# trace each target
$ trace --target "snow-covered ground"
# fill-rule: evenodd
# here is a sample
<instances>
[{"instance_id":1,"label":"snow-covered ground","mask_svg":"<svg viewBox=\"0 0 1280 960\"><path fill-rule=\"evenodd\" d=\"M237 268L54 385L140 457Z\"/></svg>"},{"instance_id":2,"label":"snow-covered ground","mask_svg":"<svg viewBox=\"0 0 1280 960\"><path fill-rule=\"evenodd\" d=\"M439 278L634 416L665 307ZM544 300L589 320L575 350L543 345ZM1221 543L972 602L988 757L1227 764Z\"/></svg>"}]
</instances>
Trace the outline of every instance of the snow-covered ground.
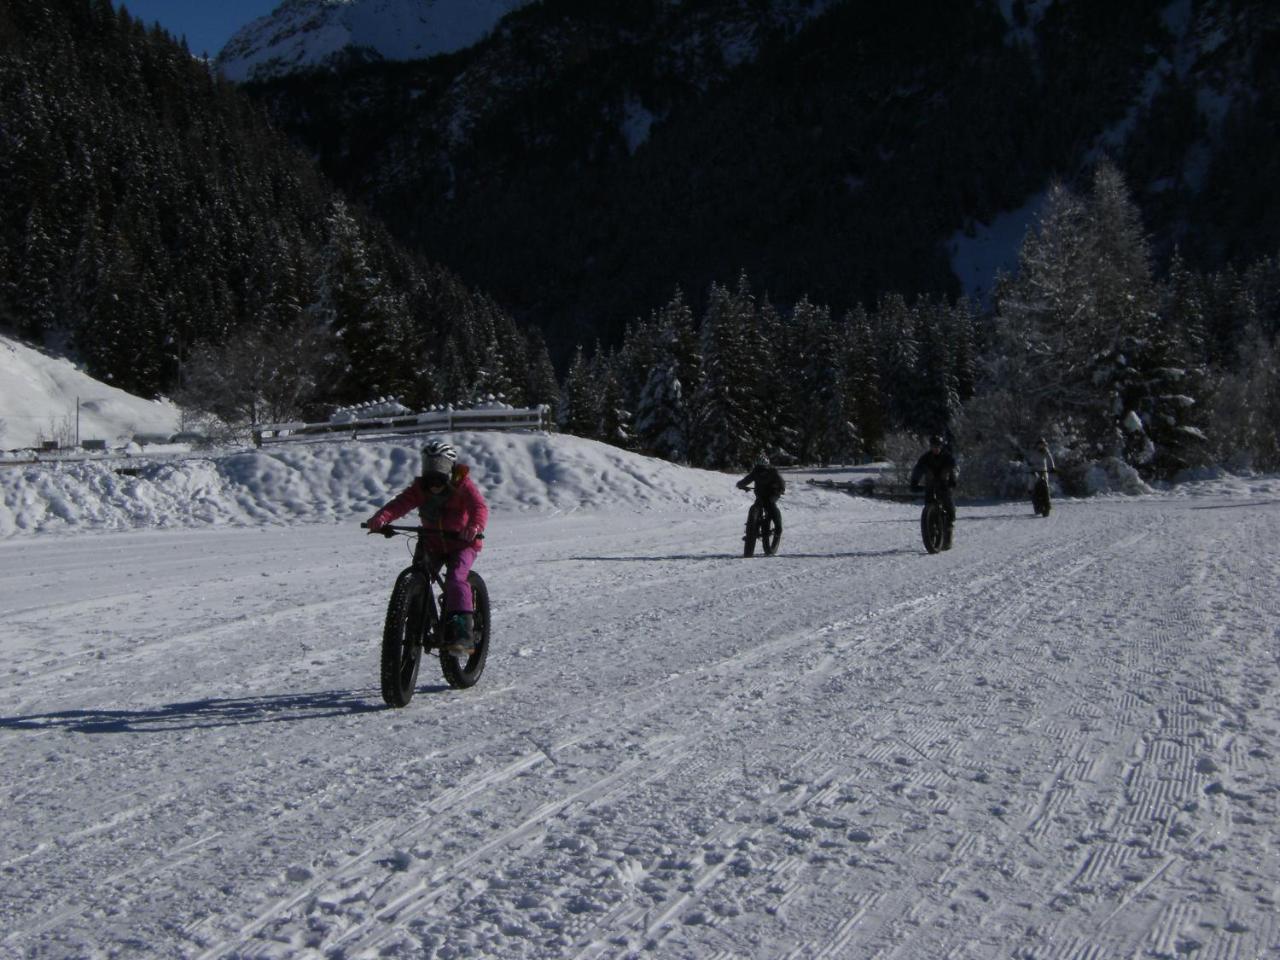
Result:
<instances>
[{"instance_id":1,"label":"snow-covered ground","mask_svg":"<svg viewBox=\"0 0 1280 960\"><path fill-rule=\"evenodd\" d=\"M953 551L928 557L919 544L916 508L816 491L792 475L779 557L741 559L739 535L748 500L725 475L683 470L566 437L458 436L495 508L479 565L493 595L494 649L477 688L451 691L426 661L417 696L405 710L383 708L376 680L384 599L406 558L405 541L363 536L356 523L412 474L412 448L389 445L299 447L170 465L164 477L0 470L9 534L0 547L0 956L30 958L596 958L1037 958L1185 957L1242 960L1280 954L1278 834L1280 483L1226 479L1186 486L1173 495L1060 502L1044 521L1020 503L962 507ZM66 509L39 514L37 502L61 489Z\"/></svg>"},{"instance_id":2,"label":"snow-covered ground","mask_svg":"<svg viewBox=\"0 0 1280 960\"><path fill-rule=\"evenodd\" d=\"M88 376L68 360L42 352L9 337L0 334L0 450L35 446L39 439L76 439L77 399L79 404L79 433L81 440L102 439L112 445L140 433L173 434L178 428L179 414L172 402L141 399Z\"/></svg>"}]
</instances>

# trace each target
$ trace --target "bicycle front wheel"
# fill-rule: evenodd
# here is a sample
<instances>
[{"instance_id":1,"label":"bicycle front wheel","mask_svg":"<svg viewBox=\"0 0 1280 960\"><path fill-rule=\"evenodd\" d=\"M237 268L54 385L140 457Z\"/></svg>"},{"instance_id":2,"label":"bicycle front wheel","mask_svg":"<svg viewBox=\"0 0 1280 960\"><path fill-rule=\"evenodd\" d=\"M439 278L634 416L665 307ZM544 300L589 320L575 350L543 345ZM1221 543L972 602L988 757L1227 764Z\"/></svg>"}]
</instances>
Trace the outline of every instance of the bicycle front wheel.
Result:
<instances>
[{"instance_id":1,"label":"bicycle front wheel","mask_svg":"<svg viewBox=\"0 0 1280 960\"><path fill-rule=\"evenodd\" d=\"M925 548L930 555L936 553L943 549L944 533L944 518L943 511L940 506L934 503L929 503L924 507L921 517L921 533Z\"/></svg>"},{"instance_id":2,"label":"bicycle front wheel","mask_svg":"<svg viewBox=\"0 0 1280 960\"><path fill-rule=\"evenodd\" d=\"M754 555L755 547L759 534L759 503L750 506L744 534L743 556L748 558Z\"/></svg>"},{"instance_id":3,"label":"bicycle front wheel","mask_svg":"<svg viewBox=\"0 0 1280 960\"><path fill-rule=\"evenodd\" d=\"M441 650L440 657L442 673L447 683L454 688L469 688L478 681L484 669L489 648L490 634L490 603L486 584L478 573L471 571L468 575L468 583L472 591L473 603L472 628L472 647L469 653L457 654Z\"/></svg>"},{"instance_id":4,"label":"bicycle front wheel","mask_svg":"<svg viewBox=\"0 0 1280 960\"><path fill-rule=\"evenodd\" d=\"M767 508L761 511L760 530L760 543L766 555L771 556L776 555L782 532L782 523L780 513L776 505L770 504Z\"/></svg>"},{"instance_id":5,"label":"bicycle front wheel","mask_svg":"<svg viewBox=\"0 0 1280 960\"><path fill-rule=\"evenodd\" d=\"M384 702L393 707L405 707L414 695L423 647L422 642L433 612L429 584L426 577L421 571L411 568L400 574L393 589L385 620L381 651L381 690Z\"/></svg>"}]
</instances>

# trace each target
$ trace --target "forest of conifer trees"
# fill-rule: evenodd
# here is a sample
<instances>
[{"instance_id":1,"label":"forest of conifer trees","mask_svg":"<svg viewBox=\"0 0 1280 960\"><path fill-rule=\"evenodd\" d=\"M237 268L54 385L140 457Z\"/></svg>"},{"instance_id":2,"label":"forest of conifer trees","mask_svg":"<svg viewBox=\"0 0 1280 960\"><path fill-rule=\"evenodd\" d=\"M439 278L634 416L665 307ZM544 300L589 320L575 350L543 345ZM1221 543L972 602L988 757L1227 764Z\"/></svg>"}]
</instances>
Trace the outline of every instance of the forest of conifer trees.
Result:
<instances>
[{"instance_id":1,"label":"forest of conifer trees","mask_svg":"<svg viewBox=\"0 0 1280 960\"><path fill-rule=\"evenodd\" d=\"M1167 480L1188 469L1213 463L1268 469L1279 467L1280 373L1276 367L1280 326L1280 260L1266 258L1246 270L1196 275L1176 255L1164 278L1157 278L1139 214L1116 167L1103 160L1086 193L1055 185L1036 227L1023 242L1016 271L999 279L992 306L886 294L869 310L857 305L840 313L804 300L782 309L757 296L745 274L731 288L713 284L705 310L697 319L679 290L667 305L631 325L620 348L576 353L564 384L562 423L571 432L712 468L741 468L762 451L787 463L857 462L882 456L891 435L945 433L967 464L971 491L1004 494L1018 489L1022 458L1040 436L1048 439L1058 459L1060 478L1070 492L1097 488L1101 470L1113 486L1128 477Z\"/></svg>"},{"instance_id":2,"label":"forest of conifer trees","mask_svg":"<svg viewBox=\"0 0 1280 960\"><path fill-rule=\"evenodd\" d=\"M307 159L270 127L260 109L161 30L149 29L107 0L51 0L0 6L0 329L73 354L91 375L142 396L171 395L226 413L230 404L195 388L229 383L245 375L244 341L260 344L258 373L277 380L304 344L316 363L294 373L293 413L390 394L419 405L503 393L517 403L554 401L555 380L541 338L527 336L494 300L466 288L450 271L407 254L378 225L322 181Z\"/></svg>"}]
</instances>

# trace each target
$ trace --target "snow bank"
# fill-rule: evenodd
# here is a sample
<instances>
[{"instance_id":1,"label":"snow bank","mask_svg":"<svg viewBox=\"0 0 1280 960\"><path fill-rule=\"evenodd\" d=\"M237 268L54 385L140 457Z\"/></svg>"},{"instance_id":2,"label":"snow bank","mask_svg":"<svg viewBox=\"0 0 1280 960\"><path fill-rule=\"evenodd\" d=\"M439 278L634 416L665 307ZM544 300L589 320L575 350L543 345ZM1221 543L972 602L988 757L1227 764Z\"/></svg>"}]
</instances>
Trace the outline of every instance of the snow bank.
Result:
<instances>
[{"instance_id":1,"label":"snow bank","mask_svg":"<svg viewBox=\"0 0 1280 960\"><path fill-rule=\"evenodd\" d=\"M80 438L112 441L139 433L173 434L178 428L178 410L171 402L145 400L94 379L77 368L69 359L52 357L8 337L0 336L0 449L26 448L36 445L38 438L54 439L64 433L75 439L76 402L79 398Z\"/></svg>"},{"instance_id":2,"label":"snow bank","mask_svg":"<svg viewBox=\"0 0 1280 960\"><path fill-rule=\"evenodd\" d=\"M350 521L365 516L411 482L418 469L420 441L392 440L370 443L348 441L272 447L214 457L167 461L123 460L0 467L0 537L22 533L216 525L278 524ZM733 488L734 476L682 467L577 437L540 434L460 433L450 436L494 510L565 512L603 508L641 510L654 507L704 509L741 508L743 496Z\"/></svg>"}]
</instances>

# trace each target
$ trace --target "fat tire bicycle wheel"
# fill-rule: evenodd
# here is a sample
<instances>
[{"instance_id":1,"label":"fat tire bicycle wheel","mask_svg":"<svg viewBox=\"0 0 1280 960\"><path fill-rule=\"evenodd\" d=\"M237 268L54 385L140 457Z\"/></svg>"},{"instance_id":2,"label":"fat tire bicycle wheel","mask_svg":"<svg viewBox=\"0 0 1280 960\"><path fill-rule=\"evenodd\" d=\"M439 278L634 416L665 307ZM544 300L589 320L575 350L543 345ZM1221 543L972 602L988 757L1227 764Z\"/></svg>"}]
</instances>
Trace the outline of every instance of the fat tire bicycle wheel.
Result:
<instances>
[{"instance_id":1,"label":"fat tire bicycle wheel","mask_svg":"<svg viewBox=\"0 0 1280 960\"><path fill-rule=\"evenodd\" d=\"M925 548L929 554L935 554L943 549L944 539L944 512L939 504L933 503L927 503L921 512L921 533Z\"/></svg>"},{"instance_id":2,"label":"fat tire bicycle wheel","mask_svg":"<svg viewBox=\"0 0 1280 960\"><path fill-rule=\"evenodd\" d=\"M393 707L405 707L414 696L423 647L423 640L430 627L434 612L429 583L425 575L418 570L409 569L402 572L396 582L388 605L381 648L381 690L384 702Z\"/></svg>"},{"instance_id":3,"label":"fat tire bicycle wheel","mask_svg":"<svg viewBox=\"0 0 1280 960\"><path fill-rule=\"evenodd\" d=\"M759 504L754 504L750 507L745 529L743 556L749 558L754 555L755 547L759 534Z\"/></svg>"},{"instance_id":4,"label":"fat tire bicycle wheel","mask_svg":"<svg viewBox=\"0 0 1280 960\"><path fill-rule=\"evenodd\" d=\"M760 512L759 525L759 542L766 555L771 556L776 554L782 533L782 525L780 513L775 506L770 505Z\"/></svg>"},{"instance_id":5,"label":"fat tire bicycle wheel","mask_svg":"<svg viewBox=\"0 0 1280 960\"><path fill-rule=\"evenodd\" d=\"M472 571L467 575L473 598L472 637L473 646L469 654L453 654L442 649L439 656L442 673L449 686L460 689L472 687L479 679L484 668L489 648L490 634L490 602L486 584L478 573Z\"/></svg>"}]
</instances>

